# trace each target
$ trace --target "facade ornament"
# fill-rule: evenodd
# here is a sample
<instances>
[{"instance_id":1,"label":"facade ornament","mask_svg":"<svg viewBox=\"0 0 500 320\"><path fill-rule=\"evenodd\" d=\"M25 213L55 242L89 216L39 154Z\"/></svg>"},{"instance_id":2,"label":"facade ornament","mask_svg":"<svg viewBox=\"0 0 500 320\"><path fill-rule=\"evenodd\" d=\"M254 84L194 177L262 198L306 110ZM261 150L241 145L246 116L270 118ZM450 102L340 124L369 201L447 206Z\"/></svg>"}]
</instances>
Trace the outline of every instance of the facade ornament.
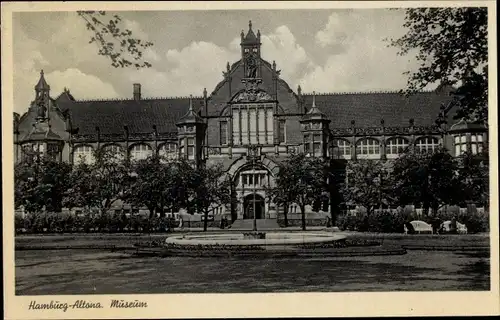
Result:
<instances>
[{"instance_id":1,"label":"facade ornament","mask_svg":"<svg viewBox=\"0 0 500 320\"><path fill-rule=\"evenodd\" d=\"M257 63L254 54L251 52L249 52L245 60L246 60L246 64L247 70L246 77L248 78L255 79L257 76Z\"/></svg>"}]
</instances>

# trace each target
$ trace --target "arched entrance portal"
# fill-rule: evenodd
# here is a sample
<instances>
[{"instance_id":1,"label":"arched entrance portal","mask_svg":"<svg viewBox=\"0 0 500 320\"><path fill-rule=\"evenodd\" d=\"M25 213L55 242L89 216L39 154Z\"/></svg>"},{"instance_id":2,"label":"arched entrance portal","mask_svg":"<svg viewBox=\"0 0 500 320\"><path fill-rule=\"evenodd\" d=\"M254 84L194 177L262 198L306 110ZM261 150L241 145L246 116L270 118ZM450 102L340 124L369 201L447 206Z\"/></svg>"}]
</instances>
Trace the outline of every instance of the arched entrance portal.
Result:
<instances>
[{"instance_id":1,"label":"arched entrance portal","mask_svg":"<svg viewBox=\"0 0 500 320\"><path fill-rule=\"evenodd\" d=\"M251 195L247 195L244 199L244 208L243 219L254 219L254 214L256 219L263 219L265 216L265 201L263 197L257 194L249 194Z\"/></svg>"}]
</instances>

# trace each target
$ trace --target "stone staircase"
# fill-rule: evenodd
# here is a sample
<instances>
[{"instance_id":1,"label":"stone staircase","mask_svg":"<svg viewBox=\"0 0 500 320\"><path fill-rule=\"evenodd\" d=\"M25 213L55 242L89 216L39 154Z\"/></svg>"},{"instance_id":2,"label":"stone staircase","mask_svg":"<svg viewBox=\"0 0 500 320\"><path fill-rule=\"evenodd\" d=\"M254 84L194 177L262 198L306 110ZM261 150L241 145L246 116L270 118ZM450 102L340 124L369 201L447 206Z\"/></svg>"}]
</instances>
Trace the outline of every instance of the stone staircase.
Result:
<instances>
[{"instance_id":1,"label":"stone staircase","mask_svg":"<svg viewBox=\"0 0 500 320\"><path fill-rule=\"evenodd\" d=\"M257 230L268 230L279 229L280 227L277 222L276 219L258 219L256 220L257 224ZM238 219L231 225L230 230L244 230L251 231L253 228L253 220L251 219Z\"/></svg>"}]
</instances>

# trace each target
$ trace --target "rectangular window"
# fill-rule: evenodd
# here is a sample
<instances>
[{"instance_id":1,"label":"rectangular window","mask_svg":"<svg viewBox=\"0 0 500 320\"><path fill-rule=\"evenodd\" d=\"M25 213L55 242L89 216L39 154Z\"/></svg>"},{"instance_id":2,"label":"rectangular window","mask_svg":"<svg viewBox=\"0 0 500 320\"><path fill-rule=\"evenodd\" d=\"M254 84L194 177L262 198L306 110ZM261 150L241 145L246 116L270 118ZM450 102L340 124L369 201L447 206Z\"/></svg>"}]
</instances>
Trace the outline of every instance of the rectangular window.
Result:
<instances>
[{"instance_id":1,"label":"rectangular window","mask_svg":"<svg viewBox=\"0 0 500 320\"><path fill-rule=\"evenodd\" d=\"M252 144L256 144L257 142L257 112L256 108L255 108L251 107L253 108L249 108L249 119L250 143Z\"/></svg>"},{"instance_id":2,"label":"rectangular window","mask_svg":"<svg viewBox=\"0 0 500 320\"><path fill-rule=\"evenodd\" d=\"M227 145L228 142L227 137L227 121L224 121L220 122L220 144L223 145Z\"/></svg>"},{"instance_id":3,"label":"rectangular window","mask_svg":"<svg viewBox=\"0 0 500 320\"><path fill-rule=\"evenodd\" d=\"M280 120L279 123L279 142L281 143L285 143L285 120Z\"/></svg>"},{"instance_id":4,"label":"rectangular window","mask_svg":"<svg viewBox=\"0 0 500 320\"><path fill-rule=\"evenodd\" d=\"M238 109L236 108L234 108L232 112L233 112L232 122L233 142L234 145L239 145L240 137L240 114Z\"/></svg>"},{"instance_id":5,"label":"rectangular window","mask_svg":"<svg viewBox=\"0 0 500 320\"><path fill-rule=\"evenodd\" d=\"M242 144L244 145L249 144L249 140L248 131L249 127L248 126L248 113L245 106L245 109L241 109L241 130Z\"/></svg>"}]
</instances>

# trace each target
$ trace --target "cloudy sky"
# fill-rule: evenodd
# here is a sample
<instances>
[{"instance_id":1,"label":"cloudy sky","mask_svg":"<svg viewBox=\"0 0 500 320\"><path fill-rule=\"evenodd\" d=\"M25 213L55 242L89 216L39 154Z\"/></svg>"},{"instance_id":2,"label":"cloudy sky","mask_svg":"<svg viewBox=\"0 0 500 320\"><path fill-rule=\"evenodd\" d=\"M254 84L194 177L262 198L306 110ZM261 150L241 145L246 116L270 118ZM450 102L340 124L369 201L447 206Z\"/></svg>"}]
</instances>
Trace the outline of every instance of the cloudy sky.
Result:
<instances>
[{"instance_id":1,"label":"cloudy sky","mask_svg":"<svg viewBox=\"0 0 500 320\"><path fill-rule=\"evenodd\" d=\"M154 46L146 51L146 58L154 66L140 70L132 68L122 69L113 68L107 58L97 55L97 44L89 44L91 34L85 27L83 20L74 12L23 12L13 14L14 92L15 111L21 113L26 110L34 96L34 87L39 77L40 69L44 70L53 97L57 97L66 86L77 99L110 98L132 98L132 83L138 82L142 84L143 97L201 95L205 86L210 94L221 78L228 60L231 64L239 59L240 30L248 31L248 21L252 19L253 29L262 31L262 57L271 63L274 59L283 77L294 90L300 84L305 92L332 92L386 90L397 90L405 87L406 79L402 72L416 68L415 60L410 57L399 57L395 48L388 48L384 39L398 37L406 31L402 27L404 15L402 11L380 9L322 10L179 11L119 12L125 27L133 31L136 37L154 42Z\"/></svg>"}]
</instances>

